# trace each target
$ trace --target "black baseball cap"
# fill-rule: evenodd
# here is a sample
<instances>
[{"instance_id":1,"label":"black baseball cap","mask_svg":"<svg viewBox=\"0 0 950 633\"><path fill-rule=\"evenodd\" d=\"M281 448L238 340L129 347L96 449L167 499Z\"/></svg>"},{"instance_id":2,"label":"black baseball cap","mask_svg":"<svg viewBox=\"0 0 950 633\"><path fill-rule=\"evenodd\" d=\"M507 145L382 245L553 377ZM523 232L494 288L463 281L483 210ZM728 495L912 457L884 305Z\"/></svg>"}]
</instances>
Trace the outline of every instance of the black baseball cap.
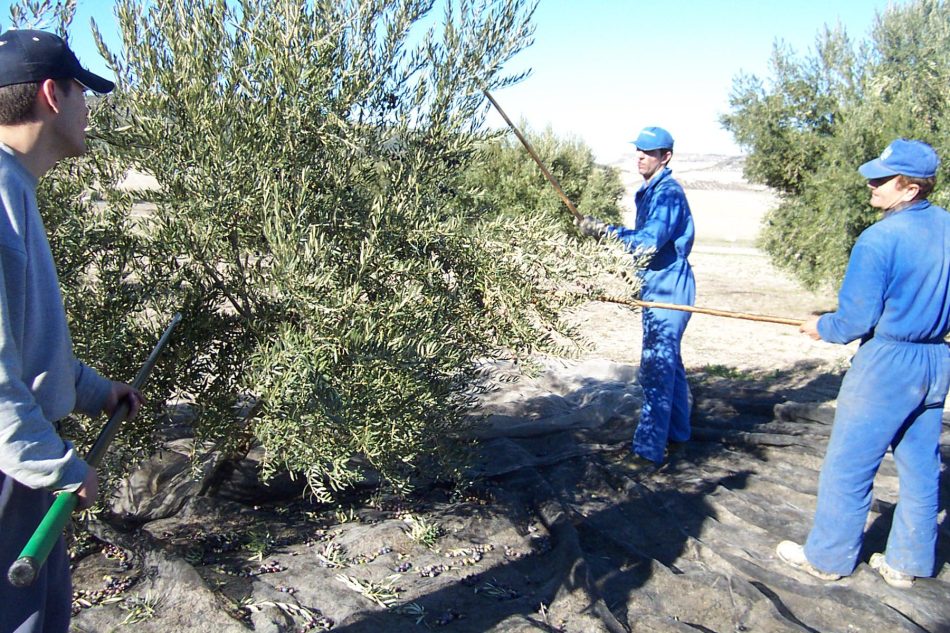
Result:
<instances>
[{"instance_id":1,"label":"black baseball cap","mask_svg":"<svg viewBox=\"0 0 950 633\"><path fill-rule=\"evenodd\" d=\"M63 39L54 34L38 30L12 29L0 34L0 87L18 84L37 82L49 79L74 79L87 88L101 94L110 93L114 88L114 83L89 71L81 65L76 56Z\"/></svg>"}]
</instances>

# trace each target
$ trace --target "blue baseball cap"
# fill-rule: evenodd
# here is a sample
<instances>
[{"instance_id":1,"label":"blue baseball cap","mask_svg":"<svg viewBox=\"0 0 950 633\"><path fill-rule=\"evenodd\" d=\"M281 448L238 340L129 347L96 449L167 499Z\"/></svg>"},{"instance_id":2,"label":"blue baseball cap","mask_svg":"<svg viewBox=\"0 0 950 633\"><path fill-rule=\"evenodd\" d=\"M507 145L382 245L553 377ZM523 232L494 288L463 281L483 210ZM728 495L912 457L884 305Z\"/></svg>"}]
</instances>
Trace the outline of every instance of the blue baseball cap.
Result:
<instances>
[{"instance_id":1,"label":"blue baseball cap","mask_svg":"<svg viewBox=\"0 0 950 633\"><path fill-rule=\"evenodd\" d=\"M930 178L935 176L940 161L936 153L930 145L921 141L900 138L893 141L883 152L879 157L865 163L859 167L858 171L865 179L870 179L901 175L916 178Z\"/></svg>"},{"instance_id":2,"label":"blue baseball cap","mask_svg":"<svg viewBox=\"0 0 950 633\"><path fill-rule=\"evenodd\" d=\"M668 131L662 128L653 126L643 128L636 139L632 142L639 150L649 151L659 149L673 149L674 140Z\"/></svg>"},{"instance_id":3,"label":"blue baseball cap","mask_svg":"<svg viewBox=\"0 0 950 633\"><path fill-rule=\"evenodd\" d=\"M74 79L87 88L101 94L109 93L114 87L113 82L91 72L82 66L76 56L63 39L54 34L38 30L12 29L0 34L0 86L5 86L43 81L47 79Z\"/></svg>"}]
</instances>

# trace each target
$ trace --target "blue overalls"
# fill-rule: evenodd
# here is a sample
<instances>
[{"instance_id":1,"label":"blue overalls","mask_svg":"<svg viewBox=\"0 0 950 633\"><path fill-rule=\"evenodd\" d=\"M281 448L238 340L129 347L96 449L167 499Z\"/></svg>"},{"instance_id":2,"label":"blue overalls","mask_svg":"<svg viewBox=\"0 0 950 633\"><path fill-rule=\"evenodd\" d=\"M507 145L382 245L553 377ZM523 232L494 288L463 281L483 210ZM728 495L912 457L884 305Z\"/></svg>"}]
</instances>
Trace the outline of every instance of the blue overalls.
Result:
<instances>
[{"instance_id":1,"label":"blue overalls","mask_svg":"<svg viewBox=\"0 0 950 633\"><path fill-rule=\"evenodd\" d=\"M655 255L641 275L643 282L641 298L646 301L693 305L695 300L695 280L687 259L694 241L694 227L691 212L682 187L673 178L668 167L642 185L635 197L637 211L635 229L609 225L608 232L621 240L631 252L654 251ZM644 394L644 401L632 448L635 453L654 462L662 462L668 441L683 442L690 438L690 417L689 390L681 357L681 340L690 316L688 312L663 309L645 308L643 312L643 341L639 378Z\"/></svg>"},{"instance_id":2,"label":"blue overalls","mask_svg":"<svg viewBox=\"0 0 950 633\"><path fill-rule=\"evenodd\" d=\"M860 337L862 341L839 391L836 415L820 477L817 507L813 526L804 548L808 561L821 570L848 576L856 566L872 495L872 482L888 447L892 447L899 478L899 501L895 510L885 554L888 566L912 576L930 576L934 572L938 506L942 409L950 384L950 348L942 341L950 329L950 213L924 200L888 215L864 231L853 248L840 293L838 311L822 316L817 327L822 340L845 344Z\"/></svg>"}]
</instances>

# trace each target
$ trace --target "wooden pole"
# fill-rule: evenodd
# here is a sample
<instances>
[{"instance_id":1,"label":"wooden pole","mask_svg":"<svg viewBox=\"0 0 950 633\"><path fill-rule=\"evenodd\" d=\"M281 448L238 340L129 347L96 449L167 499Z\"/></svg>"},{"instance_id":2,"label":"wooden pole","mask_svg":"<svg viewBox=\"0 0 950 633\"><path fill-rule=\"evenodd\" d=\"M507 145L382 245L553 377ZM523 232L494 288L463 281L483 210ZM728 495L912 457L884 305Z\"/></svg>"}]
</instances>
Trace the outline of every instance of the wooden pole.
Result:
<instances>
[{"instance_id":1,"label":"wooden pole","mask_svg":"<svg viewBox=\"0 0 950 633\"><path fill-rule=\"evenodd\" d=\"M574 217L578 220L582 220L583 217L563 191L557 180L550 172L543 163L530 143L515 125L509 118L499 104L487 90L483 89L484 94L506 122L510 128L521 142L540 169Z\"/></svg>"},{"instance_id":2,"label":"wooden pole","mask_svg":"<svg viewBox=\"0 0 950 633\"><path fill-rule=\"evenodd\" d=\"M803 320L772 316L728 311L676 304L653 302L607 296L597 296L595 300L626 305L633 307L667 309L731 318L762 322L774 323L799 327L803 324Z\"/></svg>"}]
</instances>

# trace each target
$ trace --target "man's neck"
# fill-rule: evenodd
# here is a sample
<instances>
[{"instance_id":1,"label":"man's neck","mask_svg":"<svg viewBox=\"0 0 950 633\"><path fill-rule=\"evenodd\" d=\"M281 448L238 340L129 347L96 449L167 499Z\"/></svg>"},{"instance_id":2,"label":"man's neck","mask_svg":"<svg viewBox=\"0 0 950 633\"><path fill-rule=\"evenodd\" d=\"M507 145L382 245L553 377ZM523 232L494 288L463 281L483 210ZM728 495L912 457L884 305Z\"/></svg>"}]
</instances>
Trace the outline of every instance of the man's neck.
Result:
<instances>
[{"instance_id":1,"label":"man's neck","mask_svg":"<svg viewBox=\"0 0 950 633\"><path fill-rule=\"evenodd\" d=\"M666 165L660 165L655 172L648 177L644 178L644 184L649 183L663 173L666 168Z\"/></svg>"},{"instance_id":2,"label":"man's neck","mask_svg":"<svg viewBox=\"0 0 950 633\"><path fill-rule=\"evenodd\" d=\"M892 215L917 204L926 198L916 199L900 202L891 207L882 210L882 217L888 217Z\"/></svg>"},{"instance_id":3,"label":"man's neck","mask_svg":"<svg viewBox=\"0 0 950 633\"><path fill-rule=\"evenodd\" d=\"M43 126L38 123L27 123L13 126L0 126L0 141L12 149L20 162L37 180L47 173L55 164L59 158L51 151L43 133Z\"/></svg>"}]
</instances>

